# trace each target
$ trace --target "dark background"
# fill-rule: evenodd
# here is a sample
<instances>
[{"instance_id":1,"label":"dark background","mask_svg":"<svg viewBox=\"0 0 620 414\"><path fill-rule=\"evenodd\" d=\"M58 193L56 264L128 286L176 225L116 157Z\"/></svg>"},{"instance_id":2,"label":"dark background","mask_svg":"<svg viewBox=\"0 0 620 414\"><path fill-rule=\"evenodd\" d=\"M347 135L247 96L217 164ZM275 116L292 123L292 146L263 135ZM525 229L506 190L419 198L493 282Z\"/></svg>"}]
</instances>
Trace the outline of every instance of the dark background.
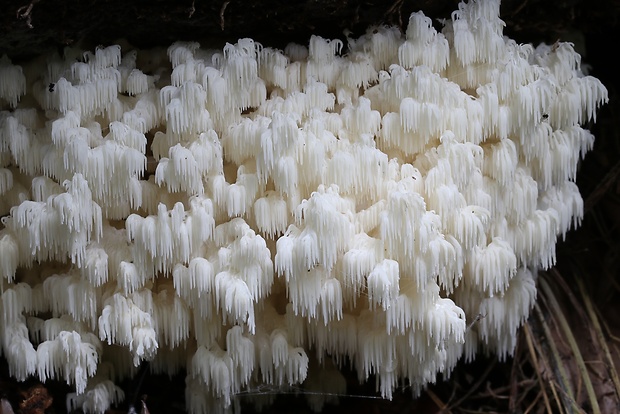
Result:
<instances>
[{"instance_id":1,"label":"dark background","mask_svg":"<svg viewBox=\"0 0 620 414\"><path fill-rule=\"evenodd\" d=\"M374 24L392 24L406 26L410 13L419 10L434 18L449 18L452 11L457 10L458 0L307 0L303 1L279 0L33 0L0 0L0 53L18 59L40 54L51 49L83 42L84 46L113 43L117 38L125 38L136 47L167 46L177 40L207 41L212 42L234 41L242 37L250 37L267 45L284 47L290 40L306 44L310 34L317 34L327 38L341 37L344 29L351 30L357 36L363 34L367 27ZM617 37L608 37L615 32L620 10L619 0L503 0L501 8L502 19L506 22L505 34L522 42L552 42L565 37L568 32L579 32L587 36L597 36L596 41L605 40L607 51L617 51Z\"/></svg>"},{"instance_id":2,"label":"dark background","mask_svg":"<svg viewBox=\"0 0 620 414\"><path fill-rule=\"evenodd\" d=\"M312 33L328 38L343 37L343 29L350 29L354 37L360 36L372 24L394 24L406 29L409 13L420 10L435 18L449 18L459 1L405 0L313 0L299 1L277 0L176 0L108 0L0 0L0 55L7 54L15 63L71 45L91 49L98 45L108 45L123 37L136 47L168 46L175 40L195 40L206 46L222 47L226 41L235 42L238 38L251 37L265 46L283 47L291 40L306 45ZM582 57L582 62L608 87L610 102L599 111L597 123L590 126L596 136L595 148L581 165L578 181L585 202L586 216L582 226L558 246L558 271L573 281L575 268L588 269L579 274L610 330L620 337L620 246L618 234L620 227L620 106L618 102L618 68L620 1L588 0L504 0L501 9L502 18L506 23L505 34L521 43L552 43L558 40L574 41ZM390 402L374 399L374 384L358 386L352 374L347 397L340 398L340 407L327 406L326 412L435 412L458 386L444 383L434 387L414 404L406 390ZM183 378L170 380L146 374L142 383L136 382L125 384L127 401L139 401L138 394L147 393L149 410L153 413L183 411ZM22 409L23 414L43 414L50 396L56 401L46 412L62 412L67 387L51 382L43 387L48 396L36 400L35 381L19 384L6 378L6 365L0 361L0 397L7 397L15 407L25 397L31 398L43 405ZM493 359L481 357L478 362L458 368L453 381L465 382L484 374L497 383L511 366L501 365L489 374L486 369L495 363ZM279 399L269 412L308 412L304 399L278 392ZM116 412L127 412L125 407Z\"/></svg>"}]
</instances>

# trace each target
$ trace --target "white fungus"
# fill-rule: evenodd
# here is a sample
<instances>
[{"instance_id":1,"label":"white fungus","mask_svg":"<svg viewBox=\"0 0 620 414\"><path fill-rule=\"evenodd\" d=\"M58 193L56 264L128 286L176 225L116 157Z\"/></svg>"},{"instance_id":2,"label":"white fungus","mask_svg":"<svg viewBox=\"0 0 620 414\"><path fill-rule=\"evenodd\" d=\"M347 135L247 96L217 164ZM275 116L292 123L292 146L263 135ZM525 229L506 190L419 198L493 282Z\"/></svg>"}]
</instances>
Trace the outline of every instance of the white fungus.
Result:
<instances>
[{"instance_id":1,"label":"white fungus","mask_svg":"<svg viewBox=\"0 0 620 414\"><path fill-rule=\"evenodd\" d=\"M604 85L582 72L580 58L569 42L548 46L519 45L503 36L498 0L472 1L460 5L439 31L423 13L412 13L406 33L390 27L373 27L359 39L333 40L312 36L307 47L290 43L283 51L264 47L250 38L227 44L221 52L203 50L196 42L175 42L164 54L157 51L123 50L117 45L85 52L68 48L64 58L52 57L38 80L29 78L37 67L22 68L0 57L0 286L0 349L14 378L62 379L76 389L68 398L68 407L99 414L125 397L114 381L135 375L141 361L150 361L155 372L177 373L186 369L186 409L192 413L219 412L234 404L235 395L256 384L291 386L305 382L313 390L325 383L343 390L337 367L351 366L363 381L375 374L379 394L388 399L399 384L410 383L415 395L440 374L448 375L461 357L470 361L481 348L504 358L513 353L518 329L530 312L536 296L535 272L555 264L555 242L583 219L583 201L574 182L580 161L593 146L593 134L582 128L608 99ZM486 315L471 329L465 328L476 315ZM319 410L325 401L316 397L311 405ZM152 63L140 65L144 53Z\"/></svg>"}]
</instances>

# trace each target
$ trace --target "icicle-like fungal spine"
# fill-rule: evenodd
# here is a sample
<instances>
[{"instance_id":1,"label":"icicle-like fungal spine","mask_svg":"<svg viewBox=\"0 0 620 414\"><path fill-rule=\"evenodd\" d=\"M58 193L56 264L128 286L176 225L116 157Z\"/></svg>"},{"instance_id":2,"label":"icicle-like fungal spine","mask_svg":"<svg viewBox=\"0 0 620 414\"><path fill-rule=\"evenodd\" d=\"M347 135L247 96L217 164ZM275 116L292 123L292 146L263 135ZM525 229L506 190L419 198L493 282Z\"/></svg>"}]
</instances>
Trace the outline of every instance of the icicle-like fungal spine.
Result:
<instances>
[{"instance_id":1,"label":"icicle-like fungal spine","mask_svg":"<svg viewBox=\"0 0 620 414\"><path fill-rule=\"evenodd\" d=\"M350 365L363 381L374 375L381 397L391 398L398 384L407 383L417 395L441 373L445 378L462 357L471 361L481 349L502 359L514 352L518 329L527 318L536 298L535 271L555 264L557 239L583 220L585 206L575 183L579 162L592 147L594 138L585 128L609 97L599 80L583 74L580 57L571 44L519 45L504 35L498 0L462 1L450 18L436 22L421 13L410 14L405 34L396 27L371 27L359 39L331 40L312 35L307 46L289 44L282 50L265 48L251 39L241 39L215 52L192 42L176 42L166 50L126 51L115 45L87 52L67 47L63 57L50 57L46 70L38 74L41 59L20 66L0 57L0 351L13 378L61 379L74 388L67 407L99 414L124 397L113 380L135 376L139 364L148 360L153 373L186 373L186 406L191 413L224 412L250 387L303 385L307 391L344 387L335 366ZM321 407L327 396L313 394L313 407Z\"/></svg>"},{"instance_id":2,"label":"icicle-like fungal spine","mask_svg":"<svg viewBox=\"0 0 620 414\"><path fill-rule=\"evenodd\" d=\"M21 66L13 65L10 59L4 54L0 59L0 99L7 101L12 108L16 107L19 100L26 92L26 79L23 73Z\"/></svg>"}]
</instances>

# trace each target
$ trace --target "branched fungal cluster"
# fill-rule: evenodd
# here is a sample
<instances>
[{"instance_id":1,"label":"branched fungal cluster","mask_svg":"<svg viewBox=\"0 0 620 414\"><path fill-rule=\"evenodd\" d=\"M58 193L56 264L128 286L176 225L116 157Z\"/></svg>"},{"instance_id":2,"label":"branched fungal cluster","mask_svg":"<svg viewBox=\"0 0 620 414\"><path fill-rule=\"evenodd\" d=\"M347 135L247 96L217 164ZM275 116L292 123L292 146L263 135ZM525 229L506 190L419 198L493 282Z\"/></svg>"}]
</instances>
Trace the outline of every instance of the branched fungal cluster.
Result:
<instances>
[{"instance_id":1,"label":"branched fungal cluster","mask_svg":"<svg viewBox=\"0 0 620 414\"><path fill-rule=\"evenodd\" d=\"M311 390L340 390L344 383L336 367L350 363L363 381L375 376L379 393L389 399L398 383L408 383L416 394L439 373L448 374L460 358L471 360L481 348L504 358L514 351L517 329L527 317L536 297L535 271L554 265L556 240L581 221L584 205L574 181L579 161L592 146L593 136L580 126L595 118L598 106L607 101L607 91L597 79L582 74L579 57L571 44L523 46L503 36L498 0L462 2L439 33L422 13L412 14L405 34L392 27L377 27L346 43L312 36L308 47L290 43L282 52L244 38L220 51L201 49L197 43L175 43L165 51L121 51L121 46L99 47L93 53L67 48L63 56L47 56L22 67L0 58L0 308L0 349L14 378L62 379L76 388L68 405L99 414L124 397L116 382L134 375L143 360L157 373L187 372L186 409L195 414L230 407L235 394L259 384L286 386L303 383ZM326 396L311 395L313 408L320 409ZM147 168L148 159L157 164L153 172Z\"/></svg>"}]
</instances>

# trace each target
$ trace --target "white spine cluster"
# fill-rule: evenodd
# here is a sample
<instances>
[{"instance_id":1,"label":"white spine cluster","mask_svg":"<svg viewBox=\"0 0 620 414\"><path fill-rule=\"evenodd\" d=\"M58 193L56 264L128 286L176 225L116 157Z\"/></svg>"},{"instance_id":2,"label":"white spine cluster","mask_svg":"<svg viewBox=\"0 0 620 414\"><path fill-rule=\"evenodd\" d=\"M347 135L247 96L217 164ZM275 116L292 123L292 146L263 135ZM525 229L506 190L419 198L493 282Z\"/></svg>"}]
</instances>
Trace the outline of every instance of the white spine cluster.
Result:
<instances>
[{"instance_id":1,"label":"white spine cluster","mask_svg":"<svg viewBox=\"0 0 620 414\"><path fill-rule=\"evenodd\" d=\"M187 369L187 409L196 414L229 407L237 393L256 384L291 385L306 382L313 390L328 382L343 389L335 367L350 363L364 381L374 374L380 394L387 399L403 380L416 392L482 348L504 358L514 351L517 330L527 317L536 297L535 272L554 264L556 239L581 222L584 205L574 181L579 160L592 148L593 136L579 125L595 119L597 108L607 101L607 91L597 79L582 74L579 56L569 43L534 48L503 37L498 0L462 2L440 32L422 12L411 15L405 35L394 28L377 27L358 39L329 40L313 36L308 47L291 44L283 51L265 48L248 38L225 46L223 52L203 50L197 43L174 43L164 56L151 56L161 67L140 67L138 55L157 51L121 51L119 45L84 53L67 49L65 58L50 57L47 70L32 80L4 56L0 61L0 302L0 350L15 378L61 379L76 387L68 406L100 414L124 395L110 380L133 376L140 361L151 361L152 371L172 374ZM312 358L330 370L330 381L311 369ZM311 404L319 409L325 401L312 397Z\"/></svg>"}]
</instances>

